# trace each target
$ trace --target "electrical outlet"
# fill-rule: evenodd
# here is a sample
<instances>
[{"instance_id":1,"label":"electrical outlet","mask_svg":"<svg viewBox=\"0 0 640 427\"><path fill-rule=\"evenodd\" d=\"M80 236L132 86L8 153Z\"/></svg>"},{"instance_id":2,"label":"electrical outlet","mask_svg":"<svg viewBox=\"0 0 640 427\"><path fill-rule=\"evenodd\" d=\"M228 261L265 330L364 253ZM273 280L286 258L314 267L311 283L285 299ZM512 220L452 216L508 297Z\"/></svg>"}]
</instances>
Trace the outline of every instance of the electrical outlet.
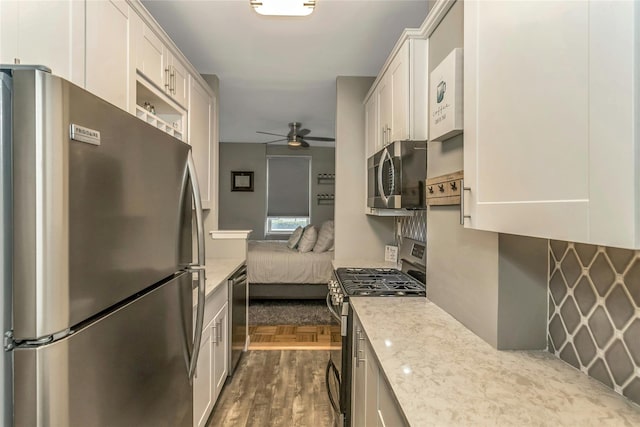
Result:
<instances>
[{"instance_id":1,"label":"electrical outlet","mask_svg":"<svg viewBox=\"0 0 640 427\"><path fill-rule=\"evenodd\" d=\"M385 248L385 261L396 263L397 263L398 255L398 246L386 245Z\"/></svg>"}]
</instances>

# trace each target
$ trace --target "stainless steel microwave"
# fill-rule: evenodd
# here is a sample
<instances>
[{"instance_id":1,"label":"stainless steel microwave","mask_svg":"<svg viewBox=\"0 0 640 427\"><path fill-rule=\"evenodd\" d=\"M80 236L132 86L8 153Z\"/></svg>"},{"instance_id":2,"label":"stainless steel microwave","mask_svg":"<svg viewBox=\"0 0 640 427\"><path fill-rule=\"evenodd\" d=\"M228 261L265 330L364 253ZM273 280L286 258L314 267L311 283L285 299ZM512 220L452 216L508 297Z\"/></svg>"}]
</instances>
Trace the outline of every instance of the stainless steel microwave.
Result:
<instances>
[{"instance_id":1,"label":"stainless steel microwave","mask_svg":"<svg viewBox=\"0 0 640 427\"><path fill-rule=\"evenodd\" d=\"M427 141L396 141L386 146L368 159L368 197L367 206L373 208L404 209L425 209L425 188L427 153Z\"/></svg>"}]
</instances>

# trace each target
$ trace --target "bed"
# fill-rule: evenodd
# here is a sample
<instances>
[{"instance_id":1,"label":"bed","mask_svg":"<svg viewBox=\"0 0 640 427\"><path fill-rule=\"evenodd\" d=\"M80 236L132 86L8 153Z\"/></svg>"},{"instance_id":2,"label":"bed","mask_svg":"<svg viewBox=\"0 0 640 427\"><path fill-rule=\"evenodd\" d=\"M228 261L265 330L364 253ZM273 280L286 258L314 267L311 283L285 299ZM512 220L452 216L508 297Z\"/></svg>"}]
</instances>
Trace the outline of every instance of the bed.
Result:
<instances>
[{"instance_id":1,"label":"bed","mask_svg":"<svg viewBox=\"0 0 640 427\"><path fill-rule=\"evenodd\" d=\"M249 294L251 299L312 299L325 298L327 291L327 283L331 279L333 270L332 264L333 252L308 252L302 253L295 249L288 249L287 241L265 240L265 241L248 241L247 271L249 286Z\"/></svg>"}]
</instances>

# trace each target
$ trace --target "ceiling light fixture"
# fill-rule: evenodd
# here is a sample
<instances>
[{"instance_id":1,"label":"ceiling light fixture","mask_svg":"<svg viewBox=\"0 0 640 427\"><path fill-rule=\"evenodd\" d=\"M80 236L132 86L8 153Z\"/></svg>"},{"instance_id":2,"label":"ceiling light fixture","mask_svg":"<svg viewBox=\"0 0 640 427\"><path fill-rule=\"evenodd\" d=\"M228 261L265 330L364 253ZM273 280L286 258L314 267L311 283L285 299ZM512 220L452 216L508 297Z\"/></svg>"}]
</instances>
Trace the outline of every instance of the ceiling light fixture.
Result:
<instances>
[{"instance_id":1,"label":"ceiling light fixture","mask_svg":"<svg viewBox=\"0 0 640 427\"><path fill-rule=\"evenodd\" d=\"M279 16L306 16L312 13L314 9L316 1L314 0L250 0L250 3L256 12L262 15Z\"/></svg>"},{"instance_id":2,"label":"ceiling light fixture","mask_svg":"<svg viewBox=\"0 0 640 427\"><path fill-rule=\"evenodd\" d=\"M301 142L297 139L297 135L294 133L290 139L288 140L287 144L290 146L296 147L301 146Z\"/></svg>"}]
</instances>

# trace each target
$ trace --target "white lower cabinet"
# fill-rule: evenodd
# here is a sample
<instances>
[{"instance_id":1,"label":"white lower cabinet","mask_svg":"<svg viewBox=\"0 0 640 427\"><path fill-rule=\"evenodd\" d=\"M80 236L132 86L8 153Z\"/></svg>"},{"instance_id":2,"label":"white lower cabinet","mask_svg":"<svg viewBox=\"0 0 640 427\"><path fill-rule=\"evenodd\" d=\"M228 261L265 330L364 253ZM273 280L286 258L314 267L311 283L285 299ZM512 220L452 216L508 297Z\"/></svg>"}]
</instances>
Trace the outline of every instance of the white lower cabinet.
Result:
<instances>
[{"instance_id":1,"label":"white lower cabinet","mask_svg":"<svg viewBox=\"0 0 640 427\"><path fill-rule=\"evenodd\" d=\"M214 404L213 389L214 391L212 370L214 361L213 356L213 348L212 341L215 334L213 326L213 318L209 323L204 326L195 378L193 381L193 390L194 394L193 398L194 426L200 427L205 425Z\"/></svg>"},{"instance_id":2,"label":"white lower cabinet","mask_svg":"<svg viewBox=\"0 0 640 427\"><path fill-rule=\"evenodd\" d=\"M352 406L352 426L375 427L402 427L408 425L396 401L392 391L379 367L372 347L366 336L357 315L354 319L353 335Z\"/></svg>"},{"instance_id":3,"label":"white lower cabinet","mask_svg":"<svg viewBox=\"0 0 640 427\"><path fill-rule=\"evenodd\" d=\"M196 375L193 382L193 426L198 427L205 426L227 377L228 371L228 353L229 349L228 334L228 289L226 280L206 298L204 321L204 325L201 337L200 351L196 368ZM194 323L196 313L194 308Z\"/></svg>"},{"instance_id":4,"label":"white lower cabinet","mask_svg":"<svg viewBox=\"0 0 640 427\"><path fill-rule=\"evenodd\" d=\"M228 303L222 308L213 320L213 327L215 334L212 344L213 356L213 361L212 382L214 401L215 402L221 391L227 377L228 371L228 341Z\"/></svg>"}]
</instances>

